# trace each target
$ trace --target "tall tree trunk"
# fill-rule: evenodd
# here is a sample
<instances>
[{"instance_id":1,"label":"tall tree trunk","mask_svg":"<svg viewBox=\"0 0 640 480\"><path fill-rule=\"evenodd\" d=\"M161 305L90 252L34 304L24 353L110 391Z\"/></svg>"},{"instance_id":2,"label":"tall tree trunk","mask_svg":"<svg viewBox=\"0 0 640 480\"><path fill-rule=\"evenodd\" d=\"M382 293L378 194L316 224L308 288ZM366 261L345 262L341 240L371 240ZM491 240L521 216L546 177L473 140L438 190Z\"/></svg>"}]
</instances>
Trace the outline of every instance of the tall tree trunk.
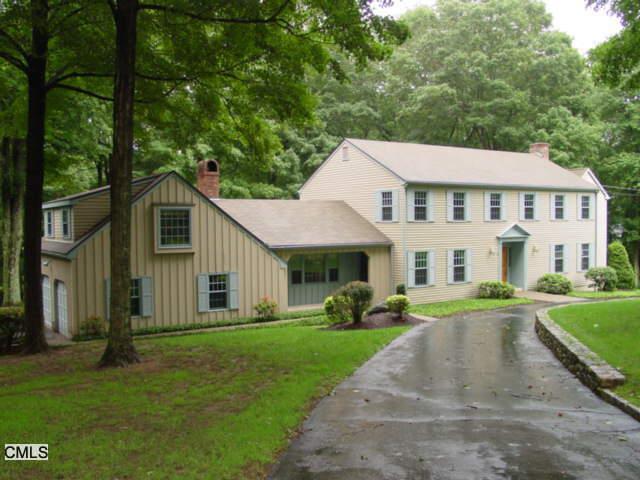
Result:
<instances>
[{"instance_id":1,"label":"tall tree trunk","mask_svg":"<svg viewBox=\"0 0 640 480\"><path fill-rule=\"evenodd\" d=\"M111 253L111 294L109 332L108 343L100 362L100 366L126 366L131 363L139 362L139 357L134 346L131 331L130 308L130 283L131 279L130 262L131 228L131 192L133 145L133 124L135 85L135 71L138 0L119 0L114 14L116 25L116 53L113 125L113 152L110 171L111 227L110 249Z\"/></svg>"},{"instance_id":2,"label":"tall tree trunk","mask_svg":"<svg viewBox=\"0 0 640 480\"><path fill-rule=\"evenodd\" d=\"M44 174L44 156L46 93L46 68L48 49L48 0L31 0L32 40L31 53L28 60L28 122L26 183L24 233L25 259L25 313L26 331L24 353L38 353L48 349L44 333L44 322L42 304L41 257L42 198Z\"/></svg>"},{"instance_id":3,"label":"tall tree trunk","mask_svg":"<svg viewBox=\"0 0 640 480\"><path fill-rule=\"evenodd\" d=\"M24 140L3 138L2 143L2 209L3 215L2 252L2 273L3 305L15 305L22 302L21 287L20 264L23 239L23 213L25 183L25 155Z\"/></svg>"}]
</instances>

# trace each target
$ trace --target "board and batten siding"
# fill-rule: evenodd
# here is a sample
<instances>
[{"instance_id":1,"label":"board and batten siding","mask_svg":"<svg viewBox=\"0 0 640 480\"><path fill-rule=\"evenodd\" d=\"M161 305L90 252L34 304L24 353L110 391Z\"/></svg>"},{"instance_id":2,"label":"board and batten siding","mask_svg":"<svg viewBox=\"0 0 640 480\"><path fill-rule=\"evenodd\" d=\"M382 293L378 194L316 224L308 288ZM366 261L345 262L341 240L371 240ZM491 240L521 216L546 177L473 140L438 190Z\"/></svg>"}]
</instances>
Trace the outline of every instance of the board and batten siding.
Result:
<instances>
[{"instance_id":1,"label":"board and batten siding","mask_svg":"<svg viewBox=\"0 0 640 480\"><path fill-rule=\"evenodd\" d=\"M391 292L392 288L391 283L391 270L390 247L386 246L378 247L356 247L300 249L286 249L278 250L278 255L288 262L292 256L334 253L353 253L362 252L368 256L368 270L369 284L374 288L374 304L384 301Z\"/></svg>"},{"instance_id":2,"label":"board and batten siding","mask_svg":"<svg viewBox=\"0 0 640 480\"><path fill-rule=\"evenodd\" d=\"M401 277L404 269L402 245L403 227L402 219L406 217L406 201L403 181L377 162L371 159L357 148L347 143L342 143L333 153L318 169L309 181L299 190L300 200L343 200L394 242L391 248L392 262L392 273L394 280ZM379 191L397 191L399 222L377 222L377 206L376 197ZM395 291L395 284L389 287L389 295ZM346 144L348 148L344 152L342 146Z\"/></svg>"},{"instance_id":3,"label":"board and batten siding","mask_svg":"<svg viewBox=\"0 0 640 480\"><path fill-rule=\"evenodd\" d=\"M133 277L151 277L153 284L153 315L149 317L132 317L133 328L207 322L254 316L253 307L264 295L273 298L282 310L287 309L287 273L285 263L174 175L162 182L132 206L132 225L131 264ZM106 308L105 281L110 275L109 225L91 238L80 248L73 262L73 272L76 288L72 295L76 306L74 311L80 321L94 314L105 318ZM192 205L192 253L154 253L154 205ZM197 275L203 273L219 273L238 272L238 309L198 313L197 300Z\"/></svg>"}]
</instances>

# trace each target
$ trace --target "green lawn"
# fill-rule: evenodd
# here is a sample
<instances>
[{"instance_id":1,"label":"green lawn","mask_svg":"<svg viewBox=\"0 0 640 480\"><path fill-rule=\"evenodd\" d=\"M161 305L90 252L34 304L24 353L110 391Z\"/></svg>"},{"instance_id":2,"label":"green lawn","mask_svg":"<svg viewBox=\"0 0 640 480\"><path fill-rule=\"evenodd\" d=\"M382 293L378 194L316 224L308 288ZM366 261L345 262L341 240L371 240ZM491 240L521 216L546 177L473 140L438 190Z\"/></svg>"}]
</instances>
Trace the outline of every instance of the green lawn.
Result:
<instances>
[{"instance_id":1,"label":"green lawn","mask_svg":"<svg viewBox=\"0 0 640 480\"><path fill-rule=\"evenodd\" d=\"M131 368L99 371L94 367L104 346L96 342L55 350L51 354L32 357L0 357L0 443L49 443L49 462L4 462L0 474L2 479L79 478L147 478L216 479L261 477L294 433L315 400L324 395L384 345L407 329L403 328L354 331L324 331L312 327L280 327L136 340L144 362Z\"/></svg>"},{"instance_id":2,"label":"green lawn","mask_svg":"<svg viewBox=\"0 0 640 480\"><path fill-rule=\"evenodd\" d=\"M615 391L636 405L640 406L640 299L598 303L574 305L562 308L554 309L549 312L552 319L557 322L560 326L573 335L611 365L619 369L627 377L627 382Z\"/></svg>"},{"instance_id":3,"label":"green lawn","mask_svg":"<svg viewBox=\"0 0 640 480\"><path fill-rule=\"evenodd\" d=\"M623 298L628 297L640 297L640 288L635 290L618 290L610 292L598 291L573 291L568 294L569 296L582 298L597 299Z\"/></svg>"},{"instance_id":4,"label":"green lawn","mask_svg":"<svg viewBox=\"0 0 640 480\"><path fill-rule=\"evenodd\" d=\"M432 317L442 317L460 313L493 309L517 305L534 303L531 300L523 298L513 298L509 299L466 299L424 304L412 305L408 311Z\"/></svg>"}]
</instances>

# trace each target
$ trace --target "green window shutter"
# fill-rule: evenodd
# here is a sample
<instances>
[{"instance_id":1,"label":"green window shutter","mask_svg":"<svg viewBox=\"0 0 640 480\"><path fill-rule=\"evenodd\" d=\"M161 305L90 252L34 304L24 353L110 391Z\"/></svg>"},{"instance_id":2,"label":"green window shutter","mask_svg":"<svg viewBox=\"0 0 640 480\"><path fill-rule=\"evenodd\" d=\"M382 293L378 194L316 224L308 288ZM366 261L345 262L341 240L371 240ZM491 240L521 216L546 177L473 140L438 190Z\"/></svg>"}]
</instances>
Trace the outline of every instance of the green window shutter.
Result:
<instances>
[{"instance_id":1,"label":"green window shutter","mask_svg":"<svg viewBox=\"0 0 640 480\"><path fill-rule=\"evenodd\" d=\"M141 295L141 317L149 317L153 315L153 283L151 277L140 277Z\"/></svg>"},{"instance_id":2,"label":"green window shutter","mask_svg":"<svg viewBox=\"0 0 640 480\"><path fill-rule=\"evenodd\" d=\"M104 282L105 298L105 318L107 321L110 320L110 297L111 299L110 293L111 295L110 286L110 278L106 278Z\"/></svg>"},{"instance_id":3,"label":"green window shutter","mask_svg":"<svg viewBox=\"0 0 640 480\"><path fill-rule=\"evenodd\" d=\"M239 309L238 288L238 272L229 272L228 275L228 309Z\"/></svg>"},{"instance_id":4,"label":"green window shutter","mask_svg":"<svg viewBox=\"0 0 640 480\"><path fill-rule=\"evenodd\" d=\"M407 285L409 289L415 287L415 252L411 251L407 251Z\"/></svg>"},{"instance_id":5,"label":"green window shutter","mask_svg":"<svg viewBox=\"0 0 640 480\"><path fill-rule=\"evenodd\" d=\"M539 220L539 212L538 197L538 193L534 193L534 220Z\"/></svg>"},{"instance_id":6,"label":"green window shutter","mask_svg":"<svg viewBox=\"0 0 640 480\"><path fill-rule=\"evenodd\" d=\"M490 204L491 192L484 192L485 216L485 221L489 221L491 220L490 209Z\"/></svg>"},{"instance_id":7,"label":"green window shutter","mask_svg":"<svg viewBox=\"0 0 640 480\"><path fill-rule=\"evenodd\" d=\"M519 217L520 221L525 220L525 193L523 192L519 192Z\"/></svg>"},{"instance_id":8,"label":"green window shutter","mask_svg":"<svg viewBox=\"0 0 640 480\"><path fill-rule=\"evenodd\" d=\"M197 277L198 307L198 313L209 312L209 274L198 274Z\"/></svg>"},{"instance_id":9,"label":"green window shutter","mask_svg":"<svg viewBox=\"0 0 640 480\"><path fill-rule=\"evenodd\" d=\"M453 263L454 251L452 250L447 250L447 279L448 283L453 283L454 278L453 271Z\"/></svg>"},{"instance_id":10,"label":"green window shutter","mask_svg":"<svg viewBox=\"0 0 640 480\"><path fill-rule=\"evenodd\" d=\"M382 191L377 191L375 194L375 203L376 209L374 219L375 217L376 222L381 222L382 220Z\"/></svg>"},{"instance_id":11,"label":"green window shutter","mask_svg":"<svg viewBox=\"0 0 640 480\"><path fill-rule=\"evenodd\" d=\"M428 284L430 285L434 285L435 283L435 271L436 265L435 252L434 250L430 250L429 252L428 250Z\"/></svg>"},{"instance_id":12,"label":"green window shutter","mask_svg":"<svg viewBox=\"0 0 640 480\"><path fill-rule=\"evenodd\" d=\"M449 221L453 221L453 193L452 191L448 191L446 192L447 202L447 220Z\"/></svg>"},{"instance_id":13,"label":"green window shutter","mask_svg":"<svg viewBox=\"0 0 640 480\"><path fill-rule=\"evenodd\" d=\"M397 189L392 191L392 221L394 222L398 222L399 220L399 192Z\"/></svg>"},{"instance_id":14,"label":"green window shutter","mask_svg":"<svg viewBox=\"0 0 640 480\"><path fill-rule=\"evenodd\" d=\"M430 189L427 193L427 221L432 222L430 221L434 221L433 212L433 193Z\"/></svg>"},{"instance_id":15,"label":"green window shutter","mask_svg":"<svg viewBox=\"0 0 640 480\"><path fill-rule=\"evenodd\" d=\"M580 220L584 219L583 218L582 213L582 195L578 193L577 195L576 193L576 218Z\"/></svg>"},{"instance_id":16,"label":"green window shutter","mask_svg":"<svg viewBox=\"0 0 640 480\"><path fill-rule=\"evenodd\" d=\"M507 218L507 194L503 192L501 193L500 194L501 203L500 210L500 220L506 220Z\"/></svg>"},{"instance_id":17,"label":"green window shutter","mask_svg":"<svg viewBox=\"0 0 640 480\"><path fill-rule=\"evenodd\" d=\"M413 190L408 189L406 190L407 200L407 222L411 222L415 221L415 212L414 205L415 191Z\"/></svg>"},{"instance_id":18,"label":"green window shutter","mask_svg":"<svg viewBox=\"0 0 640 480\"><path fill-rule=\"evenodd\" d=\"M466 249L465 252L465 281L468 282L472 282L472 253L471 249Z\"/></svg>"}]
</instances>

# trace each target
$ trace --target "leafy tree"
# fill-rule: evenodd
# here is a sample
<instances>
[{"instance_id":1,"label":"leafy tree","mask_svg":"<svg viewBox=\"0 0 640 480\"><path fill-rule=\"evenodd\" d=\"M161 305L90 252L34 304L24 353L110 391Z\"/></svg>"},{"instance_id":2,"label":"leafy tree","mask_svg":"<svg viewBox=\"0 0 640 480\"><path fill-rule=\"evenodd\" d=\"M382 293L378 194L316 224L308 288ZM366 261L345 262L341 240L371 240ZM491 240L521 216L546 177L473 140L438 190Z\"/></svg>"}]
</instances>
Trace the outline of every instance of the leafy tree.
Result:
<instances>
[{"instance_id":1,"label":"leafy tree","mask_svg":"<svg viewBox=\"0 0 640 480\"><path fill-rule=\"evenodd\" d=\"M622 289L631 289L635 288L636 280L634 272L629 260L628 254L623 244L617 241L610 244L608 248L608 265L616 271L618 280L617 286Z\"/></svg>"}]
</instances>

